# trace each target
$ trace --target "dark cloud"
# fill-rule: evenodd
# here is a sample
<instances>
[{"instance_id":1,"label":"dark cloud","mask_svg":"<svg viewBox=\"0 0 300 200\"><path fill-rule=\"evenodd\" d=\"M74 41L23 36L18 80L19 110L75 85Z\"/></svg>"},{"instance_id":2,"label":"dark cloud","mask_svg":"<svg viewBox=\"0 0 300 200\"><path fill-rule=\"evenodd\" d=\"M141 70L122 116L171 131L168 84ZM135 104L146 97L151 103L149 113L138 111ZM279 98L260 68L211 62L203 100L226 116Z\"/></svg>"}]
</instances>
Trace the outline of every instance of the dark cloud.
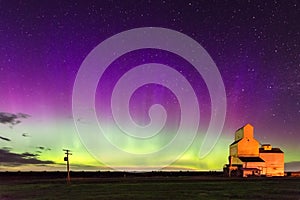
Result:
<instances>
[{"instance_id":1,"label":"dark cloud","mask_svg":"<svg viewBox=\"0 0 300 200\"><path fill-rule=\"evenodd\" d=\"M35 147L39 150L36 151L51 151L52 149L47 147L41 146Z\"/></svg>"},{"instance_id":2,"label":"dark cloud","mask_svg":"<svg viewBox=\"0 0 300 200\"><path fill-rule=\"evenodd\" d=\"M46 148L42 146L40 146L36 148L39 148L37 149L43 150Z\"/></svg>"},{"instance_id":3,"label":"dark cloud","mask_svg":"<svg viewBox=\"0 0 300 200\"><path fill-rule=\"evenodd\" d=\"M27 152L20 154L25 157L30 158L38 156L38 154L34 154Z\"/></svg>"},{"instance_id":4,"label":"dark cloud","mask_svg":"<svg viewBox=\"0 0 300 200\"><path fill-rule=\"evenodd\" d=\"M25 137L29 137L31 136L27 133L23 133L22 136Z\"/></svg>"},{"instance_id":5,"label":"dark cloud","mask_svg":"<svg viewBox=\"0 0 300 200\"><path fill-rule=\"evenodd\" d=\"M7 166L17 166L27 164L56 164L52 161L44 161L40 160L37 158L38 154L34 154L26 152L21 154L10 152L10 150L8 149L0 149L0 165Z\"/></svg>"},{"instance_id":6,"label":"dark cloud","mask_svg":"<svg viewBox=\"0 0 300 200\"><path fill-rule=\"evenodd\" d=\"M48 147L41 146L37 146L36 149L38 150L34 151L39 154L40 154L46 151L51 151L52 149Z\"/></svg>"},{"instance_id":7,"label":"dark cloud","mask_svg":"<svg viewBox=\"0 0 300 200\"><path fill-rule=\"evenodd\" d=\"M0 136L0 139L3 140L8 141L12 141L8 138Z\"/></svg>"},{"instance_id":8,"label":"dark cloud","mask_svg":"<svg viewBox=\"0 0 300 200\"><path fill-rule=\"evenodd\" d=\"M22 113L13 114L13 113L0 112L0 123L5 124L9 124L11 127L19 123L21 123L21 119L24 119L30 117L30 115Z\"/></svg>"},{"instance_id":9,"label":"dark cloud","mask_svg":"<svg viewBox=\"0 0 300 200\"><path fill-rule=\"evenodd\" d=\"M284 167L285 165L285 171L300 171L300 161L294 161L290 162L285 163Z\"/></svg>"},{"instance_id":10,"label":"dark cloud","mask_svg":"<svg viewBox=\"0 0 300 200\"><path fill-rule=\"evenodd\" d=\"M12 150L12 147L4 147L1 149L9 151Z\"/></svg>"}]
</instances>

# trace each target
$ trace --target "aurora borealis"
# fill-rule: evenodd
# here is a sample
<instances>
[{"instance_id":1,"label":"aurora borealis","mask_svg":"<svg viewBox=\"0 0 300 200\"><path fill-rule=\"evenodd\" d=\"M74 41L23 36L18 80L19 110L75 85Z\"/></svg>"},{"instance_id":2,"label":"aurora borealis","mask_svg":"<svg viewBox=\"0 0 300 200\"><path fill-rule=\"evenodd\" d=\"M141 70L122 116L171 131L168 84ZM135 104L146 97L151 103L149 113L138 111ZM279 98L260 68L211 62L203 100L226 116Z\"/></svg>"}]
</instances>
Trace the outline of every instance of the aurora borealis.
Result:
<instances>
[{"instance_id":1,"label":"aurora borealis","mask_svg":"<svg viewBox=\"0 0 300 200\"><path fill-rule=\"evenodd\" d=\"M172 162L175 151L156 155L155 159L143 157L143 154L162 148L174 138L182 120L183 104L190 113L198 109L194 102L199 104L199 128L195 138L191 141L189 128L184 129L187 135L181 142L193 143L174 163L169 165L166 169L184 170L220 170L227 161L228 146L233 140L235 130L250 122L255 128L255 136L261 143L269 143L282 149L285 153L286 170L300 170L300 148L298 144L300 139L300 47L299 2L295 1L219 1L85 1L16 1L1 0L0 5L0 95L0 112L2 112L0 123L0 170L65 170L63 148L72 149L71 166L72 170L95 170L110 169L105 164L91 155L91 149L95 152L105 147L104 141L88 136L92 130L91 120L84 116L74 117L74 86L84 61L94 48L107 39L121 32L143 27L160 27L176 31L188 36L197 42L204 48L216 65L223 81L226 94L226 113L224 126L216 144L204 158L199 158L199 151L214 112L208 84L206 80L189 61L174 53L160 49L147 48L131 51L114 60L99 79L93 99L84 95L89 88L82 90L81 102L94 101L96 106L84 110L95 114L106 137L119 148L136 155L141 155L140 159L129 160L111 151L102 151L105 160L109 160L111 168L130 170L155 170L158 164ZM138 81L142 82L148 80L153 81L134 90L127 103L123 101L126 96L124 91L131 87ZM178 99L174 91L158 82L171 85L181 93L184 104ZM11 114L24 113L27 117L16 117L13 124L9 121ZM139 129L130 125L128 114L138 127L151 126ZM77 133L76 124L85 127L86 132ZM198 118L192 114L184 119L189 123ZM129 47L120 43L110 47L114 49ZM196 94L194 99L188 96L192 90ZM87 75L85 88L92 78ZM130 130L123 137L119 136L126 129ZM162 65L168 65L171 69L163 70ZM113 91L117 83L121 89ZM142 38L153 43L153 38ZM155 118L151 125L151 112ZM117 116L121 124L115 124ZM133 135L144 138L134 139ZM136 38L131 44L138 43ZM190 85L186 88L186 79ZM87 135L87 139L79 138ZM87 147L86 142L92 145Z\"/></svg>"}]
</instances>

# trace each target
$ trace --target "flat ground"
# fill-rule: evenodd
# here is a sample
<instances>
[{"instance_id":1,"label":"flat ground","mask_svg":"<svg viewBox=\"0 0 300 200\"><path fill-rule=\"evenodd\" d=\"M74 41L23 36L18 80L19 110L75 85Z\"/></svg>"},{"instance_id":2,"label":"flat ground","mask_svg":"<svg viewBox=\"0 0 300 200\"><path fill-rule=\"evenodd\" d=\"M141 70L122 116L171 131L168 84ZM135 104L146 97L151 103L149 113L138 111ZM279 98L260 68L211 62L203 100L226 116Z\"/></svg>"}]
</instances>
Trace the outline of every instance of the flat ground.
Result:
<instances>
[{"instance_id":1,"label":"flat ground","mask_svg":"<svg viewBox=\"0 0 300 200\"><path fill-rule=\"evenodd\" d=\"M300 178L240 178L194 177L147 177L101 178L79 178L73 179L71 184L66 184L65 179L28 179L24 180L12 179L0 179L0 200L23 199L70 199L74 200L79 199L108 199L112 200L117 199L123 200L130 199L140 199L144 200L149 199L222 199L296 199L300 200Z\"/></svg>"}]
</instances>

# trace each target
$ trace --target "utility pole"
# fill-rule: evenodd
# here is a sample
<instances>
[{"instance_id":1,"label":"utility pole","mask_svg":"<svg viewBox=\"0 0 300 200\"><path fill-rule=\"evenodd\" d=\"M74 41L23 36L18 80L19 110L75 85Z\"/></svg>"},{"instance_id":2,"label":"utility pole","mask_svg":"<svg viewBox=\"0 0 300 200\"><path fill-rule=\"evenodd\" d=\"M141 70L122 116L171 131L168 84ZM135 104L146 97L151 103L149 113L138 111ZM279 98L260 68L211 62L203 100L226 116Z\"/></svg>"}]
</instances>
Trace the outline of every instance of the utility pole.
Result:
<instances>
[{"instance_id":1,"label":"utility pole","mask_svg":"<svg viewBox=\"0 0 300 200\"><path fill-rule=\"evenodd\" d=\"M67 163L67 182L69 185L70 181L70 174L69 159L69 155L71 155L73 154L69 152L71 151L67 149L63 149L63 151L65 151L66 156L64 157L64 161L68 162Z\"/></svg>"}]
</instances>

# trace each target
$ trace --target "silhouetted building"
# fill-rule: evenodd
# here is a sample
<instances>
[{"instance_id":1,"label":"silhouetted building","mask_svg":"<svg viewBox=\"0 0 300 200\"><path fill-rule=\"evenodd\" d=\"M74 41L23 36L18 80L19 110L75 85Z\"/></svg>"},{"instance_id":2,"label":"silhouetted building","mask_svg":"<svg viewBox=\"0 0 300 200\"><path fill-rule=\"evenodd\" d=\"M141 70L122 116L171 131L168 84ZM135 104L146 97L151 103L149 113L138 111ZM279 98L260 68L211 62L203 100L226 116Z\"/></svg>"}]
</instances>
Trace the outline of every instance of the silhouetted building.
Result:
<instances>
[{"instance_id":1,"label":"silhouetted building","mask_svg":"<svg viewBox=\"0 0 300 200\"><path fill-rule=\"evenodd\" d=\"M224 173L229 176L241 176L245 177L253 175L254 176L284 176L284 153L278 148L274 148L269 144L264 144L260 146L259 142L254 138L253 133L253 125L247 124L235 132L235 140L229 147L229 164L224 165Z\"/></svg>"}]
</instances>

